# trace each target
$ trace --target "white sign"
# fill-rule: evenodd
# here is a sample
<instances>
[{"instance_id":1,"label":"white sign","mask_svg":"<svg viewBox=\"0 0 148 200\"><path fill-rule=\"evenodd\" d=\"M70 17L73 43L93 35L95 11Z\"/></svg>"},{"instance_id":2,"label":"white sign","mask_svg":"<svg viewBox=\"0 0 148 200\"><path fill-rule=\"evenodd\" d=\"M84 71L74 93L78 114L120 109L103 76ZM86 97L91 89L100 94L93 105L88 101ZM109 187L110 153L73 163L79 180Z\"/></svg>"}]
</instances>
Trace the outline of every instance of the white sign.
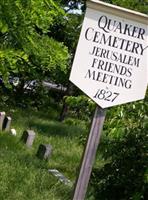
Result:
<instances>
[{"instance_id":1,"label":"white sign","mask_svg":"<svg viewBox=\"0 0 148 200\"><path fill-rule=\"evenodd\" d=\"M94 0L89 2L79 40L70 76L70 80L94 101L103 108L109 107L117 105L142 99L144 98L147 86L148 74L148 16L143 14L142 14L115 6L112 6L108 4Z\"/></svg>"}]
</instances>

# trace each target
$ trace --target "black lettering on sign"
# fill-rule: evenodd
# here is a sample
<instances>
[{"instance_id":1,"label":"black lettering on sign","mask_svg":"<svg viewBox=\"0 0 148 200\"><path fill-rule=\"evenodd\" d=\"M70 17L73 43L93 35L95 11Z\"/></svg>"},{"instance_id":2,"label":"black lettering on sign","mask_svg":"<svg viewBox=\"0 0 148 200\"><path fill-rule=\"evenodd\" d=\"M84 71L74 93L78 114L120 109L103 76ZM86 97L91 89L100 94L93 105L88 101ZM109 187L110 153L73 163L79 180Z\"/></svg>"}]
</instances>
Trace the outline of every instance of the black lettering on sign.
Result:
<instances>
[{"instance_id":1,"label":"black lettering on sign","mask_svg":"<svg viewBox=\"0 0 148 200\"><path fill-rule=\"evenodd\" d=\"M99 98L97 99L102 100L114 102L115 100L119 95L119 93L108 91L110 90L98 89L94 97L92 98Z\"/></svg>"}]
</instances>

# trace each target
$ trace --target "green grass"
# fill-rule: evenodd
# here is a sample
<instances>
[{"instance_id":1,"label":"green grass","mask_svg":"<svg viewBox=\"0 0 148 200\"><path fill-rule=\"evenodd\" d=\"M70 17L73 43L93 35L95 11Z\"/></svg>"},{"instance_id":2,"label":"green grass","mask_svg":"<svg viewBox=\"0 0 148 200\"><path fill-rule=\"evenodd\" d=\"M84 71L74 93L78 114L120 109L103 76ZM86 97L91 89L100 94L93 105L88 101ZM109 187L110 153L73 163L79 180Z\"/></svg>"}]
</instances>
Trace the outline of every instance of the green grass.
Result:
<instances>
[{"instance_id":1,"label":"green grass","mask_svg":"<svg viewBox=\"0 0 148 200\"><path fill-rule=\"evenodd\" d=\"M48 169L56 169L58 170L74 183L76 178L77 173L83 148L79 142L79 138L80 134L86 131L80 126L71 126L57 121L58 116L58 112L52 109L48 109L47 111L36 111L32 109L13 109L5 108L5 110L1 108L1 111L6 111L7 115L12 116L12 128L15 128L17 132L17 136L10 136L9 133L0 133L0 186L0 199L3 200L48 200L67 200L71 199L72 188L71 186L67 186L60 182L57 178L50 174L49 175ZM52 156L48 161L44 161L37 158L36 155L39 145L40 144L48 144L52 145ZM36 136L35 141L32 147L28 149L20 140L24 130L32 129L36 132Z\"/></svg>"}]
</instances>

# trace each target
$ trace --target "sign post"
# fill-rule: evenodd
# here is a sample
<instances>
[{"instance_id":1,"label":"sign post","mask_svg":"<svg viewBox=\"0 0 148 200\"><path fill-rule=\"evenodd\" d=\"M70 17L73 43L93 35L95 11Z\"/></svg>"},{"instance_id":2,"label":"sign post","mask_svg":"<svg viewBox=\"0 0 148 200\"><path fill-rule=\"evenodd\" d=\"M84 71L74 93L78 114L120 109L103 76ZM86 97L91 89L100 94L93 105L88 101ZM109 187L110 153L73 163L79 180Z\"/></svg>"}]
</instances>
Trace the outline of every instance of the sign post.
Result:
<instances>
[{"instance_id":1,"label":"sign post","mask_svg":"<svg viewBox=\"0 0 148 200\"><path fill-rule=\"evenodd\" d=\"M96 109L85 151L83 157L79 176L77 180L74 192L73 200L84 200L91 172L97 149L99 142L105 116L105 108L130 102L144 99L147 87L148 79L148 16L137 12L102 2L98 0L88 0L86 12L75 56L70 76L70 81L78 87L95 102L99 105Z\"/></svg>"},{"instance_id":2,"label":"sign post","mask_svg":"<svg viewBox=\"0 0 148 200\"><path fill-rule=\"evenodd\" d=\"M93 164L94 162L97 149L98 145L100 140L101 132L103 125L105 117L105 109L103 109L98 106L97 105L95 112L89 136L85 150L83 155L81 167L80 171L79 176L76 183L75 188L73 200L82 200L86 197L85 196L91 173Z\"/></svg>"}]
</instances>

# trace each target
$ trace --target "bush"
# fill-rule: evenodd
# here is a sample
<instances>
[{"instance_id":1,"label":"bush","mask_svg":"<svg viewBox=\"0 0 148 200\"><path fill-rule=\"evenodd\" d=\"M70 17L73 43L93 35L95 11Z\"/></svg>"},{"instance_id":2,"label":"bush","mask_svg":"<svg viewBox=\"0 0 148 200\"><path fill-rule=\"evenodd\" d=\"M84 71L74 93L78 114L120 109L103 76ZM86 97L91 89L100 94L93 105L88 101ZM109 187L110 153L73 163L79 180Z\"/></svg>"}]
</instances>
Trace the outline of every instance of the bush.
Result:
<instances>
[{"instance_id":1,"label":"bush","mask_svg":"<svg viewBox=\"0 0 148 200\"><path fill-rule=\"evenodd\" d=\"M142 102L137 103L115 108L110 112L106 123L99 154L101 154L105 161L103 167L93 169L91 180L91 185L94 189L95 199L108 200L139 200L146 199L146 194L148 187L148 177L147 168L148 164L147 151L148 147L147 140L148 136L147 132L148 124L148 113L147 111L148 107L146 103Z\"/></svg>"},{"instance_id":2,"label":"bush","mask_svg":"<svg viewBox=\"0 0 148 200\"><path fill-rule=\"evenodd\" d=\"M76 117L81 120L88 120L86 121L90 120L90 115L91 117L93 110L94 112L95 104L95 103L87 97L84 95L80 95L78 96L65 96L65 102L67 105L69 109L68 110L68 115L72 117Z\"/></svg>"}]
</instances>

